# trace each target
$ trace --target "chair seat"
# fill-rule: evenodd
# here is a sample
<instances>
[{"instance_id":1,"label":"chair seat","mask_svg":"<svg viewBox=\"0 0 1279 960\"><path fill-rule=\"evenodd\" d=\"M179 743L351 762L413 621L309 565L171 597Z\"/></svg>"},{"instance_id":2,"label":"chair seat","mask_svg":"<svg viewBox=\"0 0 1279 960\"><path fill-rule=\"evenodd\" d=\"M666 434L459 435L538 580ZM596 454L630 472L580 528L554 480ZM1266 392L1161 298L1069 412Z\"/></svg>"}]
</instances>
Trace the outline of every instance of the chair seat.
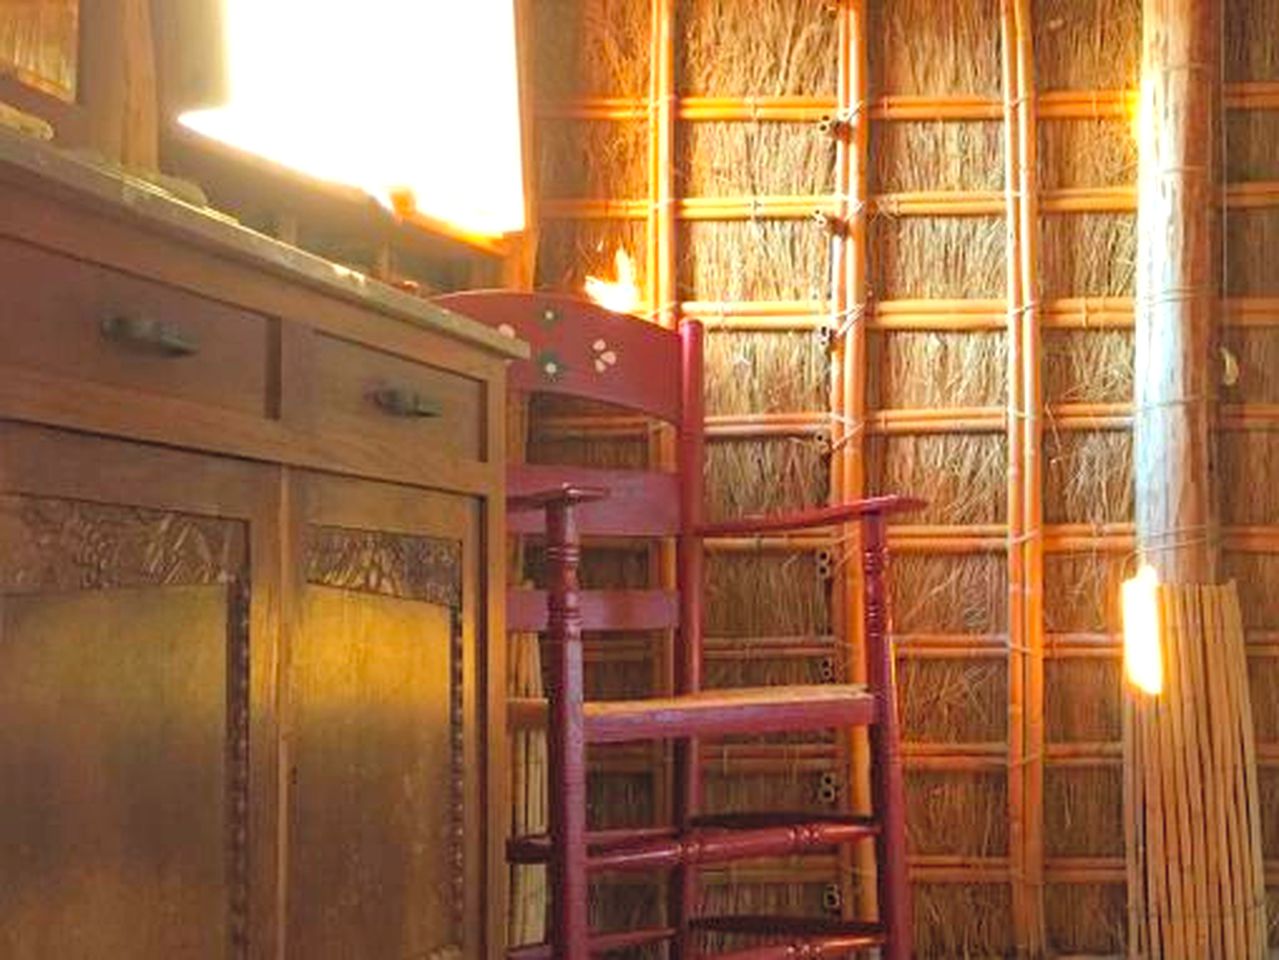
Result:
<instances>
[{"instance_id":1,"label":"chair seat","mask_svg":"<svg viewBox=\"0 0 1279 960\"><path fill-rule=\"evenodd\" d=\"M811 684L710 690L679 696L638 700L592 701L583 705L587 743L615 743L642 740L803 731L865 725L877 722L878 699L862 685ZM515 697L508 702L508 720L513 730L546 727L547 700Z\"/></svg>"},{"instance_id":2,"label":"chair seat","mask_svg":"<svg viewBox=\"0 0 1279 960\"><path fill-rule=\"evenodd\" d=\"M876 714L876 698L862 685L827 685L823 684L714 690L674 697L621 701L600 701L587 703L584 708L587 741L591 743L612 743L650 739L699 737L734 734L760 734L873 724Z\"/></svg>"},{"instance_id":3,"label":"chair seat","mask_svg":"<svg viewBox=\"0 0 1279 960\"><path fill-rule=\"evenodd\" d=\"M701 954L698 960L792 960L799 956L815 958L844 956L851 950L868 949L886 944L887 938L880 924L853 921L767 916L694 917L690 927L703 932L744 935L784 941L725 953ZM593 956L672 940L677 932L671 928L651 928L647 929L592 935L589 942L590 952ZM507 960L554 960L553 947L544 943L513 948L507 951Z\"/></svg>"},{"instance_id":4,"label":"chair seat","mask_svg":"<svg viewBox=\"0 0 1279 960\"><path fill-rule=\"evenodd\" d=\"M753 916L700 917L691 920L692 929L705 932L767 938L770 944L722 953L702 954L702 960L789 960L801 956L809 958L844 957L851 951L887 945L888 940L881 924L867 922L757 915Z\"/></svg>"}]
</instances>

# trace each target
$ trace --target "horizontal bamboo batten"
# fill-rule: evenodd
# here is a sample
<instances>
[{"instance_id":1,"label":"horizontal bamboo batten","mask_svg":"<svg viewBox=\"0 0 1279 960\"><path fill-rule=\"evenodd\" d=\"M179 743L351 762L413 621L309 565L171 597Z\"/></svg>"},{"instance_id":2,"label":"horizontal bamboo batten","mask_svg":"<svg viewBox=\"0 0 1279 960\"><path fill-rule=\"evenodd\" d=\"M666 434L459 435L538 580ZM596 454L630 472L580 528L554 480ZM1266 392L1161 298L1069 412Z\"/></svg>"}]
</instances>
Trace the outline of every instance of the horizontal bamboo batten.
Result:
<instances>
[{"instance_id":1,"label":"horizontal bamboo batten","mask_svg":"<svg viewBox=\"0 0 1279 960\"><path fill-rule=\"evenodd\" d=\"M886 332L919 332L976 333L1005 331L1007 324L1007 305L1001 299L895 299L870 303L863 318L868 330ZM830 326L830 306L818 300L760 302L686 301L680 305L681 315L704 322L710 331L807 331ZM1042 328L1053 330L1128 330L1134 328L1134 303L1130 297L1080 297L1048 300L1040 304ZM1279 298L1229 298L1224 301L1223 326L1242 329L1279 328Z\"/></svg>"},{"instance_id":2,"label":"horizontal bamboo batten","mask_svg":"<svg viewBox=\"0 0 1279 960\"><path fill-rule=\"evenodd\" d=\"M811 659L831 657L839 652L835 637L827 635L803 637L739 637L717 638L706 642L706 659L710 662L766 661L777 659ZM1007 654L1008 638L1003 634L898 634L893 637L898 657L905 660L970 660L1001 659ZM1115 660L1122 656L1122 637L1110 634L1048 633L1045 638L1045 657L1052 660L1085 659ZM654 639L608 638L586 645L585 658L588 663L627 663L646 662L651 657ZM1251 659L1279 659L1279 631L1248 631L1247 652Z\"/></svg>"},{"instance_id":3,"label":"horizontal bamboo batten","mask_svg":"<svg viewBox=\"0 0 1279 960\"><path fill-rule=\"evenodd\" d=\"M1000 857L969 857L945 855L912 855L909 859L911 878L917 883L969 885L979 883L1000 883L1009 880L1008 859ZM810 882L819 870L831 871L836 866L833 856L808 855L781 861L774 860L744 862L728 870L711 868L699 874L706 885L723 885L740 883L783 884ZM1067 885L1123 885L1126 880L1126 867L1123 858L1107 857L1047 857L1045 861L1045 879L1047 883ZM1272 887L1279 886L1279 860L1266 863L1266 884ZM646 886L653 881L641 874L618 875L617 882Z\"/></svg>"},{"instance_id":4,"label":"horizontal bamboo batten","mask_svg":"<svg viewBox=\"0 0 1279 960\"><path fill-rule=\"evenodd\" d=\"M673 200L674 216L682 221L803 220L818 216L832 218L838 216L839 198L828 195L760 195L756 196L686 197ZM1006 211L1006 200L1002 191L911 191L877 195L869 200L870 214L889 217L939 217L1000 216ZM1132 213L1136 211L1136 189L1130 185L1042 190L1038 204L1042 214L1098 213ZM542 201L541 216L551 220L647 220L653 206L648 199L556 199ZM1255 209L1279 207L1279 181L1259 181L1226 185L1226 209Z\"/></svg>"},{"instance_id":5,"label":"horizontal bamboo batten","mask_svg":"<svg viewBox=\"0 0 1279 960\"><path fill-rule=\"evenodd\" d=\"M818 122L835 113L838 105L833 97L760 96L756 97L682 97L676 101L676 114L679 120L698 122ZM870 119L896 121L997 121L1003 118L1004 105L1001 99L966 95L942 97L898 95L873 98L869 103ZM1037 114L1040 119L1087 119L1132 117L1135 107L1135 93L1123 90L1101 91L1057 91L1040 94L1036 100ZM611 121L640 121L650 116L648 99L592 97L541 103L536 109L540 118ZM1279 83L1257 82L1226 85L1225 104L1228 109L1243 110L1279 109Z\"/></svg>"},{"instance_id":6,"label":"horizontal bamboo batten","mask_svg":"<svg viewBox=\"0 0 1279 960\"><path fill-rule=\"evenodd\" d=\"M902 408L868 412L863 428L867 434L887 436L962 433L990 433L1006 431L1008 414L1004 407L951 407L943 408ZM706 419L706 434L711 440L795 436L827 436L833 424L831 414L819 412L713 415ZM634 437L646 435L653 427L645 417L618 416L561 415L547 417L539 423L544 436L549 439ZM1113 403L1064 403L1046 405L1046 420L1054 431L1102 431L1130 429L1132 421L1132 404L1117 402ZM1266 431L1279 429L1279 404L1222 404L1218 427L1228 431Z\"/></svg>"}]
</instances>

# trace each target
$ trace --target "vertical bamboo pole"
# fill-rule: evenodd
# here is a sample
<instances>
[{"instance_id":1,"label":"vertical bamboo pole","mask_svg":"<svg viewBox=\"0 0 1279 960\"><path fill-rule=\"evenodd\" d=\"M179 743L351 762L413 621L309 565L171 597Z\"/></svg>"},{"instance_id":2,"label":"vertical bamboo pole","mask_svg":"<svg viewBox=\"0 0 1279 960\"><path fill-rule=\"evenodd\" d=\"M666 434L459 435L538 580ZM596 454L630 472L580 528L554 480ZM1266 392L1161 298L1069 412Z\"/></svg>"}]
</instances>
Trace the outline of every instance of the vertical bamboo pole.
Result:
<instances>
[{"instance_id":1,"label":"vertical bamboo pole","mask_svg":"<svg viewBox=\"0 0 1279 960\"><path fill-rule=\"evenodd\" d=\"M1138 547L1166 583L1215 583L1220 559L1211 435L1216 389L1212 359L1215 314L1220 296L1220 216L1219 143L1221 0L1144 0L1139 188L1134 441Z\"/></svg>"},{"instance_id":2,"label":"vertical bamboo pole","mask_svg":"<svg viewBox=\"0 0 1279 960\"><path fill-rule=\"evenodd\" d=\"M648 227L648 298L654 321L670 330L679 324L676 290L676 245L674 148L676 115L675 38L676 0L652 0L650 47L649 162L651 208ZM656 809L669 811L673 817L684 807L675 795L680 779L677 775L677 764L686 775L700 776L695 744L679 744L675 751L666 751L664 744L655 743L653 762L660 774L654 786ZM657 689L675 693L678 635L669 630L656 666ZM685 914L696 905L695 875L691 869L673 880L670 891L672 915ZM652 581L674 590L677 582L675 545L666 542L656 551ZM676 461L675 439L668 428L657 432L650 443L650 458L667 468L674 468ZM690 946L681 939L671 951L677 957ZM692 756L679 756L679 750L691 752Z\"/></svg>"},{"instance_id":3,"label":"vertical bamboo pole","mask_svg":"<svg viewBox=\"0 0 1279 960\"><path fill-rule=\"evenodd\" d=\"M845 0L840 7L841 54L840 104L850 122L848 139L841 145L840 162L845 181L842 195L846 228L837 284L844 300L837 316L838 329L845 331L837 346L840 394L835 400L838 411L838 445L831 459L838 460L842 495L848 500L865 496L864 445L866 412L867 338L863 315L868 299L867 212L869 196L869 90L867 0ZM861 628L863 586L860 564L850 563L844 566L842 607L849 650L850 681L866 683L865 641ZM866 810L870 807L869 742L863 729L851 733L851 784L855 809ZM873 847L860 843L855 850L855 868L859 880L858 913L867 918L878 914ZM855 525L845 530L848 547L854 547L858 533Z\"/></svg>"},{"instance_id":4,"label":"vertical bamboo pole","mask_svg":"<svg viewBox=\"0 0 1279 960\"><path fill-rule=\"evenodd\" d=\"M846 233L833 237L830 266L831 315L828 320L832 333L840 329L848 307L846 262L849 255L850 237ZM837 111L846 111L851 101L852 16L848 4L840 4L836 11L838 40L837 63ZM831 348L829 405L832 413L832 450L839 450L848 439L843 417L843 364L844 346L841 338L832 336ZM845 802L849 810L864 811L866 771L858 768L855 739L851 734L841 748L841 760L845 765L849 790ZM841 913L846 920L857 916L853 878L862 858L860 850L841 846L839 862L840 871ZM850 175L850 141L841 136L836 141L835 191L838 217L846 223L849 213ZM832 593L832 629L836 637L849 637L855 626L849 616L841 580L837 580ZM830 460L830 497L833 504L846 499L844 483L844 460L836 453Z\"/></svg>"},{"instance_id":5,"label":"vertical bamboo pole","mask_svg":"<svg viewBox=\"0 0 1279 960\"><path fill-rule=\"evenodd\" d=\"M1008 521L1007 567L1008 571L1008 707L1007 722L1008 754L1007 788L1009 827L1009 853L1015 946L1023 956L1029 949L1023 838L1025 807L1020 763L1024 755L1024 677L1023 548L1024 536L1023 471L1022 310L1024 306L1020 252L1022 234L1020 176L1020 119L1016 104L1019 91L1015 0L1003 0L1001 11L1003 114L1005 129L1005 188L1007 208L1006 261L1008 308L1008 396L1008 470L1007 479Z\"/></svg>"},{"instance_id":6,"label":"vertical bamboo pole","mask_svg":"<svg viewBox=\"0 0 1279 960\"><path fill-rule=\"evenodd\" d=\"M1026 891L1023 918L1027 952L1040 956L1045 949L1043 837L1044 675L1043 558L1042 384L1039 291L1039 211L1037 173L1037 112L1035 96L1031 0L1015 0L1014 21L1017 54L1018 176L1020 238L1018 247L1023 301L1020 307L1021 344L1023 529L1021 548L1024 591L1022 610L1024 732L1019 766L1022 780L1023 824L1022 882Z\"/></svg>"}]
</instances>

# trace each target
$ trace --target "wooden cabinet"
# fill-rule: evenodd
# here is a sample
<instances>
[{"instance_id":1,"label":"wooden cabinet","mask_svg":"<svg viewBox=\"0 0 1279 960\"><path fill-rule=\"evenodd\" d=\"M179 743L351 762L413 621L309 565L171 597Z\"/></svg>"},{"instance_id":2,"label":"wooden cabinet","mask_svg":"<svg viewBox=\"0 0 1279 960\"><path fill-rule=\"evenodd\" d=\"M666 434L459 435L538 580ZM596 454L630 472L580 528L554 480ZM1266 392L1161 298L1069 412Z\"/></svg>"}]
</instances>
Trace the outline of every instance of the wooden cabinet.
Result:
<instances>
[{"instance_id":1,"label":"wooden cabinet","mask_svg":"<svg viewBox=\"0 0 1279 960\"><path fill-rule=\"evenodd\" d=\"M503 918L504 714L501 603L504 362L522 346L398 293L157 195L32 145L1 137L0 150L0 546L0 904L0 955L9 958L368 958L500 956Z\"/></svg>"}]
</instances>

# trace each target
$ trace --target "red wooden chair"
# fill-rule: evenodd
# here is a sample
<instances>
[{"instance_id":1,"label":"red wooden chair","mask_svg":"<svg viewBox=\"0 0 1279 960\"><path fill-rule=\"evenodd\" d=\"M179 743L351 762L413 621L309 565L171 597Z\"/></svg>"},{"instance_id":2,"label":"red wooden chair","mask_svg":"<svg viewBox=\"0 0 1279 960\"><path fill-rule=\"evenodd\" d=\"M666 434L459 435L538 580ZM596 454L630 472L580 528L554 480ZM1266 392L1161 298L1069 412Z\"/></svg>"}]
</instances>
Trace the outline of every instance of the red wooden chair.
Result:
<instances>
[{"instance_id":1,"label":"red wooden chair","mask_svg":"<svg viewBox=\"0 0 1279 960\"><path fill-rule=\"evenodd\" d=\"M678 466L674 474L515 464L509 474L512 532L545 536L548 578L546 591L512 590L508 602L508 629L542 632L550 705L512 703L513 722L546 722L549 760L549 835L513 838L507 852L512 863L547 863L552 902L548 943L511 949L512 960L548 957L579 960L614 949L666 941L677 960L693 959L697 931L757 935L766 945L717 956L737 960L844 956L855 950L878 947L889 960L909 958L911 931L893 659L886 633L885 516L922 505L899 497L881 497L789 516L706 523L703 519L704 426L701 324L686 321L676 333L572 298L505 292L480 292L443 297L438 303L531 343L531 360L512 364L511 390L566 394L625 407L676 426ZM703 538L797 530L855 521L861 522L868 686L827 684L730 690L702 690ZM874 816L765 812L755 814L703 815L697 738L846 727L868 725L872 747ZM876 841L880 919L877 923L761 916L697 917L697 867L741 859L821 851L873 836ZM675 809L670 827L590 832L586 823L586 746L660 738L676 741ZM582 630L676 630L676 696L630 701L584 702ZM577 573L581 535L676 538L678 591L581 591ZM673 870L667 928L592 935L587 922L588 877L593 871Z\"/></svg>"}]
</instances>

